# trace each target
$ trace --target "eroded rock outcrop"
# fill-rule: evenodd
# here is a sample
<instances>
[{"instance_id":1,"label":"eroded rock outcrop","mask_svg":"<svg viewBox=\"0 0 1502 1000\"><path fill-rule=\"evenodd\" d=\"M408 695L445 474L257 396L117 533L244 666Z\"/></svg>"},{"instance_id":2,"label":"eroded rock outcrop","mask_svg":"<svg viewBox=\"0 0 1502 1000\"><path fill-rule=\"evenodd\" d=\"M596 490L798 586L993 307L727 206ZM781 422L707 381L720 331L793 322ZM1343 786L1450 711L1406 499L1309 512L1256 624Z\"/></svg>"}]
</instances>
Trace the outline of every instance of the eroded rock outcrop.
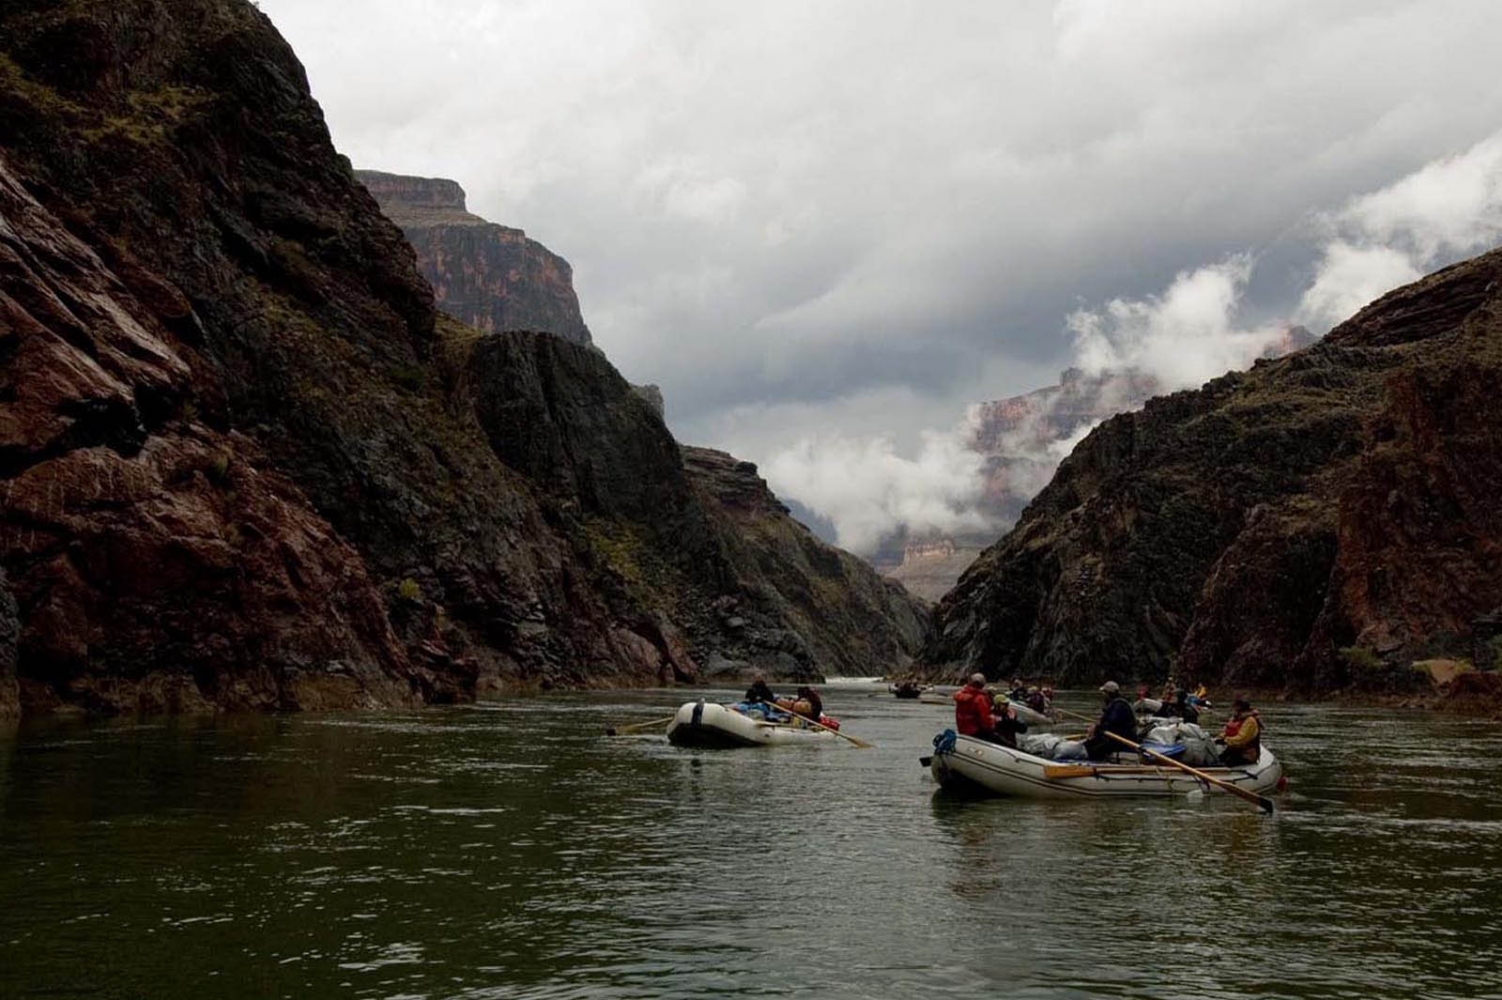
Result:
<instances>
[{"instance_id":1,"label":"eroded rock outcrop","mask_svg":"<svg viewBox=\"0 0 1502 1000\"><path fill-rule=\"evenodd\" d=\"M1156 375L1137 369L1088 373L1076 367L1061 372L1059 383L1017 396L975 404L969 411L969 448L984 457L980 493L973 508L992 530L959 534L903 529L887 539L872 560L879 570L898 579L920 596L936 601L953 588L961 575L998 536L1015 524L1029 501L1048 483L1061 460L1090 429L1114 415L1140 408L1146 401L1164 390ZM1302 326L1288 326L1266 343L1263 358L1275 358L1311 346L1318 339Z\"/></svg>"},{"instance_id":2,"label":"eroded rock outcrop","mask_svg":"<svg viewBox=\"0 0 1502 1000\"><path fill-rule=\"evenodd\" d=\"M1502 412L1494 388L1502 371L1502 252L1494 252L1437 273L1378 300L1313 347L1148 403L1143 410L1104 422L1078 446L1004 539L984 554L936 610L936 633L923 658L935 671L1054 676L1064 683L1165 676L1171 668L1187 679L1325 688L1403 684L1414 658L1470 652L1474 620L1502 604Z\"/></svg>"},{"instance_id":3,"label":"eroded rock outcrop","mask_svg":"<svg viewBox=\"0 0 1502 1000\"><path fill-rule=\"evenodd\" d=\"M456 700L519 686L634 684L695 679L701 663L743 648L738 628L713 610L724 599L746 603L804 675L823 667L778 603L743 588L717 513L702 502L662 421L594 350L550 335L482 335L437 312L409 245L334 150L298 63L264 16L243 0L129 0L107 5L33 2L0 6L0 310L6 366L0 404L0 556L19 627L13 689L0 660L0 706L14 689L23 711L347 707Z\"/></svg>"},{"instance_id":4,"label":"eroded rock outcrop","mask_svg":"<svg viewBox=\"0 0 1502 1000\"><path fill-rule=\"evenodd\" d=\"M194 376L163 320L188 318L192 310L175 288L136 268L128 284L22 188L4 159L0 159L0 329L6 361L0 383L0 553L24 614L25 629L7 638L22 667L20 692L32 709L71 703L96 708L180 709L216 704L249 708L387 704L417 698L406 677L406 663L362 562L286 478L265 467L260 450L246 437L213 429L192 418ZM16 681L14 660L0 675Z\"/></svg>"},{"instance_id":5,"label":"eroded rock outcrop","mask_svg":"<svg viewBox=\"0 0 1502 1000\"><path fill-rule=\"evenodd\" d=\"M899 584L881 577L859 558L825 543L792 517L758 473L755 465L717 450L685 446L683 453L690 481L718 522L721 542L736 576L738 593L719 598L714 605L719 622L737 641L722 644L721 657L748 664L764 662L769 649L780 673L789 674L793 659L785 648L792 642L805 647L825 672L851 676L868 676L906 668L927 634L929 609Z\"/></svg>"},{"instance_id":6,"label":"eroded rock outcrop","mask_svg":"<svg viewBox=\"0 0 1502 1000\"><path fill-rule=\"evenodd\" d=\"M417 252L419 269L433 287L444 311L482 332L545 331L582 345L592 342L572 282L572 269L568 262L518 229L495 224L468 212L465 193L457 182L445 179L413 177L363 170L356 173L380 205L383 212L401 228Z\"/></svg>"}]
</instances>

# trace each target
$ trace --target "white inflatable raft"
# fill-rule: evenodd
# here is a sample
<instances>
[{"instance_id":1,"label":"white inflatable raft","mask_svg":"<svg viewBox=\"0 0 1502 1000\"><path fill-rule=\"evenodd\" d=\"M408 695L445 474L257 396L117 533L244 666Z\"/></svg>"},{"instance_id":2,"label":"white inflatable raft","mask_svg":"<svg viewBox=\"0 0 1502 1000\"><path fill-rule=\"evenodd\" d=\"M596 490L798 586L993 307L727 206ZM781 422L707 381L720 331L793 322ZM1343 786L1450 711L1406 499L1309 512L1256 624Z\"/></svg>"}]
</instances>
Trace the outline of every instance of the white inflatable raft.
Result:
<instances>
[{"instance_id":1,"label":"white inflatable raft","mask_svg":"<svg viewBox=\"0 0 1502 1000\"><path fill-rule=\"evenodd\" d=\"M1024 703L1010 699L1008 703L1014 710L1018 719L1030 726L1043 726L1050 725L1055 721L1048 716L1033 709Z\"/></svg>"},{"instance_id":2,"label":"white inflatable raft","mask_svg":"<svg viewBox=\"0 0 1502 1000\"><path fill-rule=\"evenodd\" d=\"M814 727L796 718L789 722L769 722L751 717L719 704L700 701L681 704L667 730L668 741L678 746L720 748L830 743L844 742L832 732Z\"/></svg>"},{"instance_id":3,"label":"white inflatable raft","mask_svg":"<svg viewBox=\"0 0 1502 1000\"><path fill-rule=\"evenodd\" d=\"M1196 790L1220 793L1224 791L1168 764L1049 761L1018 750L964 736L956 736L953 749L935 753L929 768L937 781L947 788L1009 796L1041 798L1160 797L1182 795ZM1284 771L1272 752L1264 745L1255 765L1234 768L1216 767L1198 768L1206 774L1263 796L1275 790Z\"/></svg>"}]
</instances>

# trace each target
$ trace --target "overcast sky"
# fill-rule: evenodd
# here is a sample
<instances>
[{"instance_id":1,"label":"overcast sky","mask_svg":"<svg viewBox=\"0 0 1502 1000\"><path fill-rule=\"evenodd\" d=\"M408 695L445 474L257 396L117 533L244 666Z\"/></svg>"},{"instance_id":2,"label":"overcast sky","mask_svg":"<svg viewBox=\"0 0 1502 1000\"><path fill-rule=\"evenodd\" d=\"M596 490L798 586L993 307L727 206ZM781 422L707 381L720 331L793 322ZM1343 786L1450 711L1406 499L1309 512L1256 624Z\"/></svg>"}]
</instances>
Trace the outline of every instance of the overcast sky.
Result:
<instances>
[{"instance_id":1,"label":"overcast sky","mask_svg":"<svg viewBox=\"0 0 1502 1000\"><path fill-rule=\"evenodd\" d=\"M1080 356L1091 324L1133 324L1164 304L1181 275L1226 296L1238 330L1298 317L1318 324L1353 293L1470 249L1454 239L1426 250L1415 236L1385 259L1373 216L1352 227L1354 199L1391 189L1429 163L1471 154L1502 127L1502 74L1496 72L1502 5L1494 2L1112 0L891 2L860 0L260 0L303 59L338 146L360 167L455 178L469 191L471 211L522 229L571 261L584 313L598 343L632 381L660 383L679 439L729 448L759 463L844 445L918 459L928 430L956 426L968 404L1042 386ZM1495 150L1483 144L1482 170L1495 169ZM1496 235L1483 225L1471 245Z\"/></svg>"}]
</instances>

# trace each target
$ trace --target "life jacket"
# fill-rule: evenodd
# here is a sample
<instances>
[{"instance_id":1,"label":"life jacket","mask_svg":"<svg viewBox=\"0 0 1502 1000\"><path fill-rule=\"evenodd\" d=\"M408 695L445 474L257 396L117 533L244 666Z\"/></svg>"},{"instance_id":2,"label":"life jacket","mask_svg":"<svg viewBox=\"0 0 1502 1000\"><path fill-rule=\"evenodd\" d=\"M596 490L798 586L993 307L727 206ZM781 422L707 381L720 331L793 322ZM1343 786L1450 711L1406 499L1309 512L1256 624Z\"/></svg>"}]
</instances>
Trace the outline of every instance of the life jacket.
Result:
<instances>
[{"instance_id":1,"label":"life jacket","mask_svg":"<svg viewBox=\"0 0 1502 1000\"><path fill-rule=\"evenodd\" d=\"M1253 739L1243 748L1249 756L1254 758L1260 755L1260 743L1261 737L1265 732L1265 726L1255 709L1246 718L1256 718L1257 724L1257 732ZM1228 739L1236 737L1240 733L1245 720L1232 717L1225 724L1222 736Z\"/></svg>"}]
</instances>

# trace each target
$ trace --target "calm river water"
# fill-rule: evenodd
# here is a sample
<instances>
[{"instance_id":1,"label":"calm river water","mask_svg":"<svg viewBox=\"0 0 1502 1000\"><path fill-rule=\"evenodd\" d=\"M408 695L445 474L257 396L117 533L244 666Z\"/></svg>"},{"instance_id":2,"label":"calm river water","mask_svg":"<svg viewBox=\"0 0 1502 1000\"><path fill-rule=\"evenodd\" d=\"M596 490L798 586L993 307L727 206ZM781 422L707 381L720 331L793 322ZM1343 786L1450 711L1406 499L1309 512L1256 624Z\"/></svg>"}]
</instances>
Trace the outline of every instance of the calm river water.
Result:
<instances>
[{"instance_id":1,"label":"calm river water","mask_svg":"<svg viewBox=\"0 0 1502 1000\"><path fill-rule=\"evenodd\" d=\"M899 702L875 688L830 686L825 708L878 747L679 751L655 736L604 738L604 726L667 714L681 693L583 695L406 714L33 725L0 740L0 997L429 997L433 998L818 996L823 997L1502 997L1502 800L1493 777L1502 739L1495 724L1412 713L1272 706L1263 712L1293 783L1272 820L1227 797L1106 804L950 800L915 762L950 717L945 707ZM1089 710L1082 694L1063 703Z\"/></svg>"}]
</instances>

